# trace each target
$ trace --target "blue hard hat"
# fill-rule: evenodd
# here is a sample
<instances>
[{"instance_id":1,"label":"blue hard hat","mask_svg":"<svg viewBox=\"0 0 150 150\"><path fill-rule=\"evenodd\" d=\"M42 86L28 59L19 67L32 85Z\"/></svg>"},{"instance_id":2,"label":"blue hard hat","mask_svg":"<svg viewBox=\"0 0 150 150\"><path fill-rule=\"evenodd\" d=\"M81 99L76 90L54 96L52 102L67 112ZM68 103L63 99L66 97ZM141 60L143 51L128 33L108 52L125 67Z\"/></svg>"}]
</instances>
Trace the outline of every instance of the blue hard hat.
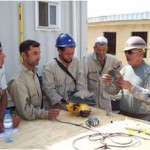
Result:
<instances>
[{"instance_id":1,"label":"blue hard hat","mask_svg":"<svg viewBox=\"0 0 150 150\"><path fill-rule=\"evenodd\" d=\"M61 33L58 37L56 41L56 45L54 45L58 48L59 47L75 47L76 45L76 43L71 35L65 33Z\"/></svg>"}]
</instances>

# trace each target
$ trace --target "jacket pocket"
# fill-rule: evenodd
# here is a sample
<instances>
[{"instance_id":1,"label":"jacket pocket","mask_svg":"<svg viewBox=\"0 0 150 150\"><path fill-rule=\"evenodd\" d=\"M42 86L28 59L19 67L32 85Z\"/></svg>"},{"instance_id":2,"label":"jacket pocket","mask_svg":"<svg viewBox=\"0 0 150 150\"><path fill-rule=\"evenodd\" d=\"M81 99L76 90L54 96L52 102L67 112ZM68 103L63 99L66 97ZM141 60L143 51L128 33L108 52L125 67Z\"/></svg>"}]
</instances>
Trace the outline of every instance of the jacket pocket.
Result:
<instances>
[{"instance_id":1,"label":"jacket pocket","mask_svg":"<svg viewBox=\"0 0 150 150\"><path fill-rule=\"evenodd\" d=\"M88 84L88 89L90 90L94 90L99 89L99 80L97 76L97 72L89 72L87 78L88 82L87 80Z\"/></svg>"},{"instance_id":2,"label":"jacket pocket","mask_svg":"<svg viewBox=\"0 0 150 150\"><path fill-rule=\"evenodd\" d=\"M28 100L28 102L35 106L38 106L39 105L38 98L39 100L37 93L32 93L27 100Z\"/></svg>"}]
</instances>

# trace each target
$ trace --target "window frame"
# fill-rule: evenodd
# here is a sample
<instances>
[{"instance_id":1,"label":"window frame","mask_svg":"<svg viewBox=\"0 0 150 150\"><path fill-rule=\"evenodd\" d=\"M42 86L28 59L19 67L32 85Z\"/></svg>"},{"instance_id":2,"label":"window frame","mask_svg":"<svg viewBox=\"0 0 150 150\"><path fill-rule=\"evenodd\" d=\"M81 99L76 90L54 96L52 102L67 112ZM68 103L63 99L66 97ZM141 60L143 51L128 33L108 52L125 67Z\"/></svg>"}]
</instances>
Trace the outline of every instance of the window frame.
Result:
<instances>
[{"instance_id":1,"label":"window frame","mask_svg":"<svg viewBox=\"0 0 150 150\"><path fill-rule=\"evenodd\" d=\"M35 4L35 8L36 28L38 30L53 30L53 31L57 30L61 30L61 12L60 14L61 10L61 1L36 1ZM39 23L39 2L46 3L47 3L48 7L48 16L47 14L48 18L47 18L48 20L48 25L46 26L40 26ZM50 6L56 6L56 25L54 25L50 24Z\"/></svg>"},{"instance_id":2,"label":"window frame","mask_svg":"<svg viewBox=\"0 0 150 150\"><path fill-rule=\"evenodd\" d=\"M104 37L106 37L108 41L108 48L107 53L114 55L116 55L116 46L117 42L116 44L117 40L117 32L103 32ZM112 40L112 38L113 38L113 39Z\"/></svg>"}]
</instances>

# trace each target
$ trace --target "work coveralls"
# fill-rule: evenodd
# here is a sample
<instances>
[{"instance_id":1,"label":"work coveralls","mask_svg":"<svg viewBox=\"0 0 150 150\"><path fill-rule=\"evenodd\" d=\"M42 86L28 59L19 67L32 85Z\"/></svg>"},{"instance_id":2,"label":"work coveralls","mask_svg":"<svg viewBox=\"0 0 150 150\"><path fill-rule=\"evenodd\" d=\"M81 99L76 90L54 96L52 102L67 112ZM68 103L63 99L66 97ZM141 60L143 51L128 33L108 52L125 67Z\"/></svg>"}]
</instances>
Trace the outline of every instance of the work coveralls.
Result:
<instances>
[{"instance_id":1,"label":"work coveralls","mask_svg":"<svg viewBox=\"0 0 150 150\"><path fill-rule=\"evenodd\" d=\"M17 113L22 117L28 120L43 119L47 119L48 117L48 111L45 110L41 108L42 102L42 94L40 85L39 80L36 73L36 68L34 72L30 70L30 71L24 66L22 64L21 70L18 72L17 73L13 79L12 78L8 84L8 87L10 95L14 102L16 107Z\"/></svg>"},{"instance_id":2,"label":"work coveralls","mask_svg":"<svg viewBox=\"0 0 150 150\"><path fill-rule=\"evenodd\" d=\"M96 94L97 98L97 107L98 107L105 110L110 111L112 110L111 105L111 100L113 96L109 94L105 91L105 85L102 81L102 77L104 73L105 75L109 71L113 69L120 71L121 67L122 69L122 64L115 56L108 54L106 54L105 59L105 63L103 69L96 57L95 51L94 53L89 54L88 56L83 58L83 66L84 74L86 78L87 89L91 92L93 92Z\"/></svg>"},{"instance_id":3,"label":"work coveralls","mask_svg":"<svg viewBox=\"0 0 150 150\"><path fill-rule=\"evenodd\" d=\"M77 90L75 91L82 90L86 90L85 79L83 76L83 72L79 61L77 58L73 57L72 62L69 64L68 69L76 81L76 86L75 83L71 77L63 71L57 63L55 59L54 59L46 64L43 69L43 75L42 73L43 83L43 90L46 96L46 98L44 98L44 104L46 108L48 108L55 105L61 101L63 99L68 100L68 91L72 91ZM61 61L59 57L56 58L60 61Z\"/></svg>"}]
</instances>

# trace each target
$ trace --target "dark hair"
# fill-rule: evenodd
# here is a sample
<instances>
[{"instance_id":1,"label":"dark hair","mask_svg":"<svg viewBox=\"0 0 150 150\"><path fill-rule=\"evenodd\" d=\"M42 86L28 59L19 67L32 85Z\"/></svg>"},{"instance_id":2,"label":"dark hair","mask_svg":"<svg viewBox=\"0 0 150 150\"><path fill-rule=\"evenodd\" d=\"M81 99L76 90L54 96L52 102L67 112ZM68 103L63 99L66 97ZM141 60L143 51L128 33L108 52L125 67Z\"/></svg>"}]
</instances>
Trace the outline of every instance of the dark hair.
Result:
<instances>
[{"instance_id":1,"label":"dark hair","mask_svg":"<svg viewBox=\"0 0 150 150\"><path fill-rule=\"evenodd\" d=\"M64 51L65 47L57 47L57 51L58 50Z\"/></svg>"},{"instance_id":2,"label":"dark hair","mask_svg":"<svg viewBox=\"0 0 150 150\"><path fill-rule=\"evenodd\" d=\"M41 44L36 41L32 40L26 40L22 42L19 46L20 55L22 52L26 52L25 53L29 51L30 50L30 46L35 47L39 47L40 45Z\"/></svg>"},{"instance_id":3,"label":"dark hair","mask_svg":"<svg viewBox=\"0 0 150 150\"><path fill-rule=\"evenodd\" d=\"M1 42L0 43L0 47L2 47Z\"/></svg>"},{"instance_id":4,"label":"dark hair","mask_svg":"<svg viewBox=\"0 0 150 150\"><path fill-rule=\"evenodd\" d=\"M57 50L64 51L66 47L57 47ZM75 46L68 46L71 48L75 48Z\"/></svg>"}]
</instances>

